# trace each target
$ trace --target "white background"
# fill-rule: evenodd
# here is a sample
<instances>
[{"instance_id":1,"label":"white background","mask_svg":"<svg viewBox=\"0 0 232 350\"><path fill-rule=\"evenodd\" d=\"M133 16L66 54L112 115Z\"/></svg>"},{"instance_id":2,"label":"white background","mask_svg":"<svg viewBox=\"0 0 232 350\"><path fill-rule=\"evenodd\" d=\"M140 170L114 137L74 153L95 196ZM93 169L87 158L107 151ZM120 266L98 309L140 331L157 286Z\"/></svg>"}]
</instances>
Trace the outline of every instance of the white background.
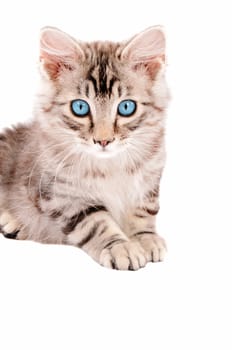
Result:
<instances>
[{"instance_id":1,"label":"white background","mask_svg":"<svg viewBox=\"0 0 232 350\"><path fill-rule=\"evenodd\" d=\"M81 251L73 247L40 245L32 242L18 242L0 238L0 350L75 349L97 349L101 350L136 349L179 350L232 349L232 298L231 277L232 259L231 246L232 222L231 207L232 198L231 181L231 126L232 110L231 106L232 62L231 43L232 31L230 1L147 1L87 1L70 0L50 1L8 1L0 2L0 128L19 121L25 121L31 116L32 104L37 81L38 42L39 30L44 25L56 26L82 40L108 39L117 40L125 39L153 24L163 24L166 28L168 44L168 79L172 94L167 127L167 145L168 157L161 188L161 209L158 221L159 232L166 238L170 250L165 263L151 264L137 272L121 272L104 269Z\"/></svg>"}]
</instances>

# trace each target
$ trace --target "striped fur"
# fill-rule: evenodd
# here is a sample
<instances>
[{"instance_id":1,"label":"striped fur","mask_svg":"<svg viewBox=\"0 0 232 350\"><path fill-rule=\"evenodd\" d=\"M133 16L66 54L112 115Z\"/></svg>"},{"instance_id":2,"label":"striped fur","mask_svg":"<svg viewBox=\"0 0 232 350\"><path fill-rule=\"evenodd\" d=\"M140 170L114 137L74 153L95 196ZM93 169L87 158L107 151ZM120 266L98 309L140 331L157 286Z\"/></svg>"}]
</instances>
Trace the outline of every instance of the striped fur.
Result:
<instances>
[{"instance_id":1,"label":"striped fur","mask_svg":"<svg viewBox=\"0 0 232 350\"><path fill-rule=\"evenodd\" d=\"M7 238L30 239L41 242L70 244L81 248L101 264L109 268L137 270L149 261L162 261L165 250L165 242L156 234L155 221L159 208L159 185L165 159L164 139L165 115L168 99L168 93L164 76L164 36L160 27L152 27L126 42L120 43L102 42L88 43L78 42L56 28L43 28L41 35L41 88L38 94L34 114L34 118L31 122L8 129L0 134L0 229ZM76 117L71 111L70 102L75 99L82 99L88 102L91 112L85 117ZM119 102L126 99L131 99L137 102L136 112L130 117L122 117L116 112ZM97 140L103 140L102 146Z\"/></svg>"}]
</instances>

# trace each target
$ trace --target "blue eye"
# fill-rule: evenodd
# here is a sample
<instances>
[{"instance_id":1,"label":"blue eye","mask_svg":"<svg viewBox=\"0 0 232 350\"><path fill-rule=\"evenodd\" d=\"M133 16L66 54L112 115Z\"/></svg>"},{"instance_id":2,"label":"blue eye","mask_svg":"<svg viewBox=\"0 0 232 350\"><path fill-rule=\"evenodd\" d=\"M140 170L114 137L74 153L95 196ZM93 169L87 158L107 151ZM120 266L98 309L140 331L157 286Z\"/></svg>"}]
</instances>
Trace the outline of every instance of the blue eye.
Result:
<instances>
[{"instance_id":1,"label":"blue eye","mask_svg":"<svg viewBox=\"0 0 232 350\"><path fill-rule=\"evenodd\" d=\"M130 116L135 112L136 108L136 102L135 102L132 100L123 100L123 101L119 103L118 108L118 114L125 117Z\"/></svg>"},{"instance_id":2,"label":"blue eye","mask_svg":"<svg viewBox=\"0 0 232 350\"><path fill-rule=\"evenodd\" d=\"M76 99L78 100L73 100L71 103L71 109L74 114L74 115L78 116L83 117L89 114L90 110L89 104L85 101L81 99Z\"/></svg>"}]
</instances>

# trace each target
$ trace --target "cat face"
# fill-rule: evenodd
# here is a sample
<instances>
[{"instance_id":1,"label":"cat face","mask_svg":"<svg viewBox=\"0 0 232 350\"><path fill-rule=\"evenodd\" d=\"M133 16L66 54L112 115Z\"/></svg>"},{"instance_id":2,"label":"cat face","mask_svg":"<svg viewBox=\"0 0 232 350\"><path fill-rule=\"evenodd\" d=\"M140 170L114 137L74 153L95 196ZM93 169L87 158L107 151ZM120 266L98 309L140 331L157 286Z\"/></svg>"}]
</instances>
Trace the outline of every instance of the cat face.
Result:
<instances>
[{"instance_id":1,"label":"cat face","mask_svg":"<svg viewBox=\"0 0 232 350\"><path fill-rule=\"evenodd\" d=\"M41 118L46 126L54 134L69 140L76 152L84 154L89 157L111 159L118 156L122 159L143 159L154 154L157 144L162 142L164 117L163 111L166 106L168 97L164 76L164 36L160 28L152 27L131 39L129 42L123 43L100 42L90 43L77 42L66 34L54 28L45 28L41 35L41 57L44 94L40 95Z\"/></svg>"}]
</instances>

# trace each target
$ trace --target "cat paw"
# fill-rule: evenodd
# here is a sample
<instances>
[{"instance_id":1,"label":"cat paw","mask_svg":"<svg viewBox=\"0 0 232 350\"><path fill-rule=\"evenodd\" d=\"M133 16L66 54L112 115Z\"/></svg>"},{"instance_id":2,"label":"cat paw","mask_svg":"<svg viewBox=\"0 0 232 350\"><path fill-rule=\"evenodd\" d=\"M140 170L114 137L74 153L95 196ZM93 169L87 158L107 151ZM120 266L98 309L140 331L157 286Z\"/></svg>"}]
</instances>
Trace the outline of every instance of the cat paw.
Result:
<instances>
[{"instance_id":1,"label":"cat paw","mask_svg":"<svg viewBox=\"0 0 232 350\"><path fill-rule=\"evenodd\" d=\"M145 251L145 254L147 262L156 262L163 261L166 253L167 251L165 240L163 238L156 234L151 232L140 232L135 235L133 239L138 241Z\"/></svg>"},{"instance_id":2,"label":"cat paw","mask_svg":"<svg viewBox=\"0 0 232 350\"><path fill-rule=\"evenodd\" d=\"M0 214L0 231L4 236L4 237L12 239L16 239L20 231L18 222L7 212L6 211Z\"/></svg>"},{"instance_id":3,"label":"cat paw","mask_svg":"<svg viewBox=\"0 0 232 350\"><path fill-rule=\"evenodd\" d=\"M100 264L106 267L114 269L123 270L137 270L142 267L146 265L145 251L138 242L129 241L129 242L118 243L114 245L110 248L104 249L103 250L100 256Z\"/></svg>"}]
</instances>

